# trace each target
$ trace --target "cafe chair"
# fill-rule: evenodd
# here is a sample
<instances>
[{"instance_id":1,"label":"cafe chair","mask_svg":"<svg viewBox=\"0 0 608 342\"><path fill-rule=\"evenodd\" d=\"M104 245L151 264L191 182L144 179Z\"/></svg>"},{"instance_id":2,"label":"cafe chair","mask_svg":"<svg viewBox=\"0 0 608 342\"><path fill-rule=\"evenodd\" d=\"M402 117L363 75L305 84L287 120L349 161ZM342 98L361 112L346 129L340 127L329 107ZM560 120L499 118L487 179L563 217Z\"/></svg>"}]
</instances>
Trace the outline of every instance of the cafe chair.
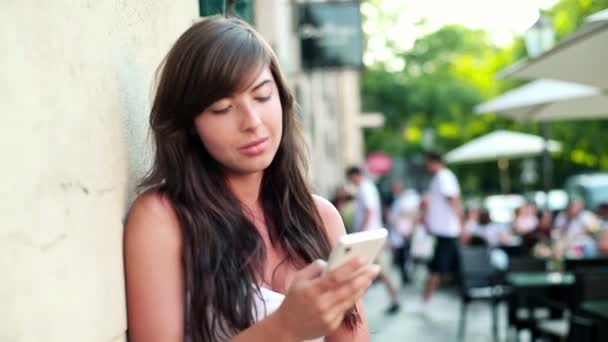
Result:
<instances>
[{"instance_id":1,"label":"cafe chair","mask_svg":"<svg viewBox=\"0 0 608 342\"><path fill-rule=\"evenodd\" d=\"M550 310L537 303L520 303L516 297L512 296L507 296L507 300L509 301L508 312L510 327L514 328L517 338L521 330L528 330L532 331L538 320L546 319L550 317ZM529 256L510 257L509 260L507 272L542 272L546 271L546 260ZM511 290L507 287L505 292L510 294ZM529 297L527 300L530 301Z\"/></svg>"},{"instance_id":2,"label":"cafe chair","mask_svg":"<svg viewBox=\"0 0 608 342\"><path fill-rule=\"evenodd\" d=\"M597 342L597 332L595 323L590 319L585 317L574 315L569 315L568 319L564 322L558 321L550 321L540 323L538 329L539 331L534 339L536 341L540 340L547 341L587 342Z\"/></svg>"},{"instance_id":3,"label":"cafe chair","mask_svg":"<svg viewBox=\"0 0 608 342\"><path fill-rule=\"evenodd\" d=\"M570 328L567 340L567 342L594 342L598 341L597 334L597 328L593 321L590 319L579 316L574 315L570 317Z\"/></svg>"},{"instance_id":4,"label":"cafe chair","mask_svg":"<svg viewBox=\"0 0 608 342\"><path fill-rule=\"evenodd\" d=\"M576 280L574 294L570 301L569 306L565 313L566 319L554 320L547 320L539 322L533 333L533 336L549 338L552 341L579 341L580 336L587 336L594 337L596 333L595 328L591 320L582 316L580 310L580 305L586 301L591 301L608 300L608 291L606 291L606 284L608 284L608 271L588 271L576 272ZM581 338L580 341L587 341ZM596 341L592 338L590 341Z\"/></svg>"},{"instance_id":5,"label":"cafe chair","mask_svg":"<svg viewBox=\"0 0 608 342\"><path fill-rule=\"evenodd\" d=\"M459 249L459 262L460 270L459 274L460 282L461 309L458 335L460 340L463 340L465 334L467 310L470 303L474 301L485 301L490 303L492 315L492 334L496 342L498 335L498 314L497 310L498 302L501 297L500 289L497 285L497 273L490 261L489 250L485 247L471 247L461 246Z\"/></svg>"},{"instance_id":6,"label":"cafe chair","mask_svg":"<svg viewBox=\"0 0 608 342\"><path fill-rule=\"evenodd\" d=\"M593 258L571 259L565 259L565 270L570 272L591 271L608 271L608 258L602 257L597 258Z\"/></svg>"},{"instance_id":7,"label":"cafe chair","mask_svg":"<svg viewBox=\"0 0 608 342\"><path fill-rule=\"evenodd\" d=\"M546 260L534 257L528 256L523 256L519 257L512 257L509 259L508 270L512 272L537 272L535 271L541 272L546 270L546 264L547 264Z\"/></svg>"}]
</instances>

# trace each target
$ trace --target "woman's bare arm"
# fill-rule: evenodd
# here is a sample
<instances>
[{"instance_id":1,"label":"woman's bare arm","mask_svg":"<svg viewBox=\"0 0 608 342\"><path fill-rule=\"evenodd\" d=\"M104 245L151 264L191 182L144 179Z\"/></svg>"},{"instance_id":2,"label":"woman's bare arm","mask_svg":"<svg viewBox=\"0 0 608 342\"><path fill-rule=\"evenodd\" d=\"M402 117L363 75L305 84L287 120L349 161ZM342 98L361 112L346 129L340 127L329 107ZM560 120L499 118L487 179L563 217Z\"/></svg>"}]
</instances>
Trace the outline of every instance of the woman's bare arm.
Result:
<instances>
[{"instance_id":1,"label":"woman's bare arm","mask_svg":"<svg viewBox=\"0 0 608 342\"><path fill-rule=\"evenodd\" d=\"M332 246L335 246L340 236L345 235L346 232L342 218L337 210L329 201L318 196L314 196L315 202L322 219ZM360 300L357 304L357 309L362 320L354 331L349 330L343 325L330 336L326 337L326 342L369 342L370 338L368 322L363 303Z\"/></svg>"},{"instance_id":2,"label":"woman's bare arm","mask_svg":"<svg viewBox=\"0 0 608 342\"><path fill-rule=\"evenodd\" d=\"M130 342L184 342L184 274L181 259L182 247L180 226L174 211L168 201L155 192L148 192L139 197L131 208L125 229L124 248L127 306Z\"/></svg>"}]
</instances>

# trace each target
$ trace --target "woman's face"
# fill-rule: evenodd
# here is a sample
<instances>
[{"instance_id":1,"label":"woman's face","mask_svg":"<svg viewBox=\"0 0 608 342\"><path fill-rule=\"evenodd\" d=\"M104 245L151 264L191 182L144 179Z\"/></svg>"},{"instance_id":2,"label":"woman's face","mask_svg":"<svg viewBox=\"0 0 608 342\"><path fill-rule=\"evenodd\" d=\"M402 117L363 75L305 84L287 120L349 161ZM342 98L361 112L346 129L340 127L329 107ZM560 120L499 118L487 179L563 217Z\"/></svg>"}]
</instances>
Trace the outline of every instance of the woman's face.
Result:
<instances>
[{"instance_id":1,"label":"woman's face","mask_svg":"<svg viewBox=\"0 0 608 342\"><path fill-rule=\"evenodd\" d=\"M278 149L282 134L282 109L277 86L268 66L254 78L252 83L247 85L245 89L228 97L220 99L212 104L196 117L194 121L196 130L208 152L215 159L229 172L235 174L248 174L262 171L270 165Z\"/></svg>"}]
</instances>

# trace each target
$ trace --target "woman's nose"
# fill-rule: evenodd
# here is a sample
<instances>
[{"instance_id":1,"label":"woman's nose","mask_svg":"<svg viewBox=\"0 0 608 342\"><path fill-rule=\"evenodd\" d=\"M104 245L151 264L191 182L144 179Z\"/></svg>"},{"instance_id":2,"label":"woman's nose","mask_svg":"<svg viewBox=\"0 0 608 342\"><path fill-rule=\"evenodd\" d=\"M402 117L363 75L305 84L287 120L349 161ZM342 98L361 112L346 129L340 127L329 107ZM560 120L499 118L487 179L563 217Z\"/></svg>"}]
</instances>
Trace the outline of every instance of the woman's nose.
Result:
<instances>
[{"instance_id":1,"label":"woman's nose","mask_svg":"<svg viewBox=\"0 0 608 342\"><path fill-rule=\"evenodd\" d=\"M249 103L242 106L241 109L242 118L241 119L241 130L253 130L257 128L262 122L261 118L261 114L259 110L255 105Z\"/></svg>"}]
</instances>

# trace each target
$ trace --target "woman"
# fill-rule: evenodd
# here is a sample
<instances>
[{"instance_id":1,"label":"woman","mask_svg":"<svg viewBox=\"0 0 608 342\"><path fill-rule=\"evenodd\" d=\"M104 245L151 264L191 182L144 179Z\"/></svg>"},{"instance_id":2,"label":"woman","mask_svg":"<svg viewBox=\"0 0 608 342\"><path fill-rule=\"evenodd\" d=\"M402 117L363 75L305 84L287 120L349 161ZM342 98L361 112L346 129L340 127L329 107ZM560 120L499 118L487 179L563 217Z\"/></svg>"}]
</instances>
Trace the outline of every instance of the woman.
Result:
<instances>
[{"instance_id":1,"label":"woman","mask_svg":"<svg viewBox=\"0 0 608 342\"><path fill-rule=\"evenodd\" d=\"M513 236L507 226L493 222L487 209L483 208L479 210L478 219L478 224L474 231L473 236L483 239L486 245L490 247L507 246L512 244ZM475 239L472 244L480 245L479 240Z\"/></svg>"},{"instance_id":2,"label":"woman","mask_svg":"<svg viewBox=\"0 0 608 342\"><path fill-rule=\"evenodd\" d=\"M528 203L517 209L515 213L515 218L513 222L513 232L518 235L524 237L531 236L535 234L539 224L538 211L535 205Z\"/></svg>"},{"instance_id":3,"label":"woman","mask_svg":"<svg viewBox=\"0 0 608 342\"><path fill-rule=\"evenodd\" d=\"M147 188L134 203L129 214L125 235L125 260L130 342L287 341L315 340L324 337L326 341L369 341L368 327L360 299L378 273L379 268L354 260L324 275L323 263L339 236L345 233L339 214L329 202L311 195L304 179L305 165L300 135L295 120L293 98L281 73L275 56L266 42L248 25L238 20L213 17L199 22L186 31L173 46L159 71L158 83L150 118L156 148L154 165L140 186Z\"/></svg>"}]
</instances>

